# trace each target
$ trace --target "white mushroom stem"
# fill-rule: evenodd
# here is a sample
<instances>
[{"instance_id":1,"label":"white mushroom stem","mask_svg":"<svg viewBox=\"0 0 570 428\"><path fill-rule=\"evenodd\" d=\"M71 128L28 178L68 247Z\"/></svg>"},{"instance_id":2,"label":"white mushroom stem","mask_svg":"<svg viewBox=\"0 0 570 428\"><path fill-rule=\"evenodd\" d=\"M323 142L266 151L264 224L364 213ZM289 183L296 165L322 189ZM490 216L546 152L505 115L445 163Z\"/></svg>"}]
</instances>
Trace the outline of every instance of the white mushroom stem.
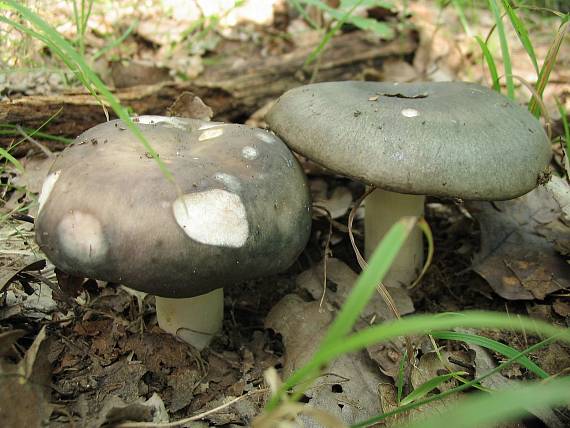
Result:
<instances>
[{"instance_id":1,"label":"white mushroom stem","mask_svg":"<svg viewBox=\"0 0 570 428\"><path fill-rule=\"evenodd\" d=\"M392 225L405 216L423 216L425 196L401 194L378 189L367 197L365 208L365 255L368 260L381 240ZM411 232L383 281L386 286L397 287L411 284L417 277L423 265L424 260L423 249L423 238L421 230L416 227Z\"/></svg>"},{"instance_id":2,"label":"white mushroom stem","mask_svg":"<svg viewBox=\"0 0 570 428\"><path fill-rule=\"evenodd\" d=\"M156 309L159 326L165 331L176 336L200 350L206 347L217 333L221 330L223 318L223 288L219 288L211 292L191 298L166 298L156 296Z\"/></svg>"}]
</instances>

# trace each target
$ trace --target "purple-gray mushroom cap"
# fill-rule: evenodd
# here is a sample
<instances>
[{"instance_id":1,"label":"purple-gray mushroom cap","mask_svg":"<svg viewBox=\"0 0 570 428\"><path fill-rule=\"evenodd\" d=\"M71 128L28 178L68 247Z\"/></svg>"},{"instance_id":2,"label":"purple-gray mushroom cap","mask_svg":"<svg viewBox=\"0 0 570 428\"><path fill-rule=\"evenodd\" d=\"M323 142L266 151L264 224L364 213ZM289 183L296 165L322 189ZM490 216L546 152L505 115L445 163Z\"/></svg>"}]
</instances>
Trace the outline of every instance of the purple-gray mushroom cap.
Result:
<instances>
[{"instance_id":1,"label":"purple-gray mushroom cap","mask_svg":"<svg viewBox=\"0 0 570 428\"><path fill-rule=\"evenodd\" d=\"M120 283L132 288L164 297L183 298L197 296L221 287L283 271L293 263L307 243L311 224L309 194L305 176L295 157L281 140L270 132L241 125L207 122L191 119L144 116L134 121L174 177L175 185L165 177L156 162L122 121L116 120L95 126L78 137L75 142L58 156L45 181L39 200L40 205L36 223L36 239L41 249L56 266L69 274Z\"/></svg>"}]
</instances>

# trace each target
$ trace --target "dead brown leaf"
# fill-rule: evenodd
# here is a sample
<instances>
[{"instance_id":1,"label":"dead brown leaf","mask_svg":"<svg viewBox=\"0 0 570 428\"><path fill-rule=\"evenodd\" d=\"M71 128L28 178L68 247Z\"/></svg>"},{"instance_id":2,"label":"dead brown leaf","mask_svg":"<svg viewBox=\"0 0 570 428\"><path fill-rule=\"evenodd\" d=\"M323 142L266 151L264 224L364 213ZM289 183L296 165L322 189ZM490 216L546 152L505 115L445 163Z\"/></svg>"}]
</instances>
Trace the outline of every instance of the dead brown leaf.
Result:
<instances>
[{"instance_id":1,"label":"dead brown leaf","mask_svg":"<svg viewBox=\"0 0 570 428\"><path fill-rule=\"evenodd\" d=\"M543 299L548 295L561 289L570 287L570 267L556 252L552 238L544 233L544 226L560 222L560 207L550 193L542 186L524 196L510 201L496 202L492 204L485 202L472 202L468 204L470 210L478 220L481 228L481 249L474 260L473 269L488 281L493 290L502 297L511 300L522 300ZM570 233L569 227L566 233Z\"/></svg>"},{"instance_id":2,"label":"dead brown leaf","mask_svg":"<svg viewBox=\"0 0 570 428\"><path fill-rule=\"evenodd\" d=\"M465 352L457 351L452 352L443 350L438 353L434 351L429 352L422 355L418 363L412 367L410 379L411 385L415 389L426 382L444 373L459 371L466 371L466 366L472 367L473 362L469 355ZM437 389L442 392L446 391L456 386L456 381L450 380L439 385ZM455 361L461 362L461 365L456 364Z\"/></svg>"},{"instance_id":3,"label":"dead brown leaf","mask_svg":"<svg viewBox=\"0 0 570 428\"><path fill-rule=\"evenodd\" d=\"M169 418L163 402L158 394L154 393L148 400L140 399L134 402L126 403L117 396L107 396L103 406L97 415L89 420L85 427L89 428L99 428L102 426L114 425L124 421L143 422L151 422L154 424L168 422Z\"/></svg>"},{"instance_id":4,"label":"dead brown leaf","mask_svg":"<svg viewBox=\"0 0 570 428\"><path fill-rule=\"evenodd\" d=\"M174 102L168 109L169 116L182 117L210 121L214 113L212 109L208 106L197 96L191 92L185 91L179 95Z\"/></svg>"},{"instance_id":5,"label":"dead brown leaf","mask_svg":"<svg viewBox=\"0 0 570 428\"><path fill-rule=\"evenodd\" d=\"M552 306L554 311L559 315L563 317L567 317L570 316L570 302L568 298L564 299L560 298L555 300Z\"/></svg>"},{"instance_id":6,"label":"dead brown leaf","mask_svg":"<svg viewBox=\"0 0 570 428\"><path fill-rule=\"evenodd\" d=\"M46 267L46 263L45 259L40 259L36 256L29 256L27 257L19 258L12 261L10 265L2 267L2 272L0 272L0 292L3 292L12 282L19 281L22 285L26 286L34 279L28 275L26 275L26 272L34 271L38 271Z\"/></svg>"},{"instance_id":7,"label":"dead brown leaf","mask_svg":"<svg viewBox=\"0 0 570 428\"><path fill-rule=\"evenodd\" d=\"M381 374L364 352L341 356L329 364L325 372L320 375L304 393L308 405L325 412L349 424L371 417L379 413L380 408L376 390L378 383L388 381ZM285 348L285 357L284 372L285 376L304 364L316 350L333 318L330 310L321 310L317 301L305 302L297 295L287 295L271 310L266 319L266 327L271 328L282 335ZM315 422L307 416L299 416L306 427L316 427Z\"/></svg>"},{"instance_id":8,"label":"dead brown leaf","mask_svg":"<svg viewBox=\"0 0 570 428\"><path fill-rule=\"evenodd\" d=\"M315 204L326 209L330 214L332 219L337 219L347 214L353 201L352 194L348 188L343 186L340 186L335 188L330 196L327 196L326 193L321 195L315 200L314 198Z\"/></svg>"},{"instance_id":9,"label":"dead brown leaf","mask_svg":"<svg viewBox=\"0 0 570 428\"><path fill-rule=\"evenodd\" d=\"M406 412L398 413L386 420L386 427L399 426L417 419L426 417L431 414L441 413L453 407L457 403L461 396L457 394L452 394L442 399L433 401L410 410ZM395 386L390 383L383 383L378 386L379 394L382 401L382 409L384 413L396 410L398 406L397 401L397 390Z\"/></svg>"},{"instance_id":10,"label":"dead brown leaf","mask_svg":"<svg viewBox=\"0 0 570 428\"><path fill-rule=\"evenodd\" d=\"M43 425L52 412L52 407L49 403L50 399L50 390L49 386L51 374L50 365L47 357L49 345L44 327L40 331L21 361L16 365L0 361L0 418L3 426L12 427L39 427Z\"/></svg>"},{"instance_id":11,"label":"dead brown leaf","mask_svg":"<svg viewBox=\"0 0 570 428\"><path fill-rule=\"evenodd\" d=\"M336 308L340 308L347 298L358 277L358 276L352 269L339 259L329 258L327 261L327 288L325 296L325 301L330 303ZM299 288L307 290L314 299L320 300L323 292L323 282L324 272L323 265L320 264L300 274L297 279L297 284ZM376 293L361 314L361 318L366 322L389 320L395 317L384 301L380 294ZM411 300L405 289L399 288L387 287L401 315L409 314L414 312L413 302Z\"/></svg>"},{"instance_id":12,"label":"dead brown leaf","mask_svg":"<svg viewBox=\"0 0 570 428\"><path fill-rule=\"evenodd\" d=\"M492 370L496 367L496 363L486 349L480 346L471 344L467 344L467 347L475 352L475 361L476 377L482 376ZM481 381L481 385L492 390L497 390L512 387L518 383L518 381L512 380L499 373L495 373ZM533 414L542 421L549 427L554 428L562 428L564 425L551 409L537 409L529 408L528 411Z\"/></svg>"}]
</instances>

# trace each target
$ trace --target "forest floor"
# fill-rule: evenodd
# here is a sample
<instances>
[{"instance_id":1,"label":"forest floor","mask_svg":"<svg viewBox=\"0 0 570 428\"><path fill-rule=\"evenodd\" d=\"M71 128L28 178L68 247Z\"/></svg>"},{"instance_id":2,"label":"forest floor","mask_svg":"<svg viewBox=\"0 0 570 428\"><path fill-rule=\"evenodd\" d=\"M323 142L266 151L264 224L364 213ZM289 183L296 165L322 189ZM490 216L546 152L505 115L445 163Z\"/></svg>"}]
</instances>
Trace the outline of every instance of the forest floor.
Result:
<instances>
[{"instance_id":1,"label":"forest floor","mask_svg":"<svg viewBox=\"0 0 570 428\"><path fill-rule=\"evenodd\" d=\"M0 136L1 145L17 155L24 168L23 172L6 163L1 171L3 220L0 231L0 419L5 427L66 426L97 427L129 421L160 423L198 416L184 426L248 426L261 411L269 393L263 373L274 367L282 378L304 362L349 292L360 271L346 229L349 212L364 191L364 185L336 175L302 158L315 205L327 208L334 221L314 210L311 240L297 261L285 273L225 288L225 325L210 347L200 352L158 329L153 296L137 294L120 285L91 280L76 284L58 278L34 241L34 224L23 220L37 214L37 196L55 155L67 143L29 133L59 111L42 131L70 139L98 121L103 114L62 66L37 43L10 31L1 60L13 70L0 73L0 125L10 125L16 134ZM280 91L309 82L323 80L435 81L470 80L489 86L489 77L476 41L465 30L452 6L441 10L434 2L419 2L406 11L377 8L357 11L380 22L390 30L382 36L346 24L322 54L322 60L303 68L303 59L320 44L323 28L312 29L289 5L279 1L274 12L262 6L218 12L218 19L203 20L197 8L167 13L151 0L143 6L110 8L108 3L95 4L85 38L85 56L110 87L137 102L136 113L168 114L181 89L196 92L213 110L213 120L229 120L264 127L263 115ZM566 327L570 319L570 205L542 186L522 198L496 203L427 198L426 217L435 238L435 258L422 282L412 290L395 290L393 296L400 314L437 313L476 309L528 316ZM394 408L395 385L405 347L403 340L371 346L362 352L341 357L301 399L351 423ZM544 94L544 102L552 120L553 174L566 177L561 141L563 130L556 98L570 111L570 50L565 43ZM447 362L474 376L496 366L504 357L476 345L440 340ZM428 338L413 338L417 352L404 386L407 391L448 368L438 359ZM570 369L570 347L554 342L529 356L548 374L567 374ZM544 14L527 14L537 58L545 58L560 22ZM514 74L533 84L537 74L513 31L509 33ZM65 36L73 39L72 10L68 2L58 2L56 7L41 14ZM540 337L502 330L487 330L480 333L519 350L540 341ZM570 426L569 412L537 412L513 426L558 426ZM517 364L489 379L488 389L533 378L532 373ZM362 314L361 324L376 323L395 317L377 294ZM488 10L469 10L469 31L485 38L494 24ZM333 53L334 48L365 42L372 53L351 52L351 61L343 61ZM357 245L363 247L363 208L358 209L354 226ZM461 395L421 408L419 412L436 411L461 399ZM138 23L121 43L110 47L109 42L130 27L136 17ZM531 93L518 81L517 99L527 103ZM321 12L310 10L312 19L325 28L327 21ZM568 182L562 177L555 188L568 193ZM323 298L323 263L327 263L326 290ZM272 76L279 76L282 85L271 89ZM74 116L74 109L82 111L83 119ZM256 85L249 92L247 77ZM175 114L188 115L184 110L174 109ZM21 119L12 121L17 108Z\"/></svg>"}]
</instances>

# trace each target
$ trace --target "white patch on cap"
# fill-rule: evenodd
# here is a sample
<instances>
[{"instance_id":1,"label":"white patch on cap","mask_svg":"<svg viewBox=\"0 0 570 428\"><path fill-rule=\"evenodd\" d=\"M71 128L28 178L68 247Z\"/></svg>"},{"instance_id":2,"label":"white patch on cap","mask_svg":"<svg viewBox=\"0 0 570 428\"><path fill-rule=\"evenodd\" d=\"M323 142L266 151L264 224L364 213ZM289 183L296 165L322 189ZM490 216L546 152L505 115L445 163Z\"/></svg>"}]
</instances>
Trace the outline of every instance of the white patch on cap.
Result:
<instances>
[{"instance_id":1,"label":"white patch on cap","mask_svg":"<svg viewBox=\"0 0 570 428\"><path fill-rule=\"evenodd\" d=\"M105 239L102 226L95 216L79 211L71 211L61 220L57 227L57 232L60 244L66 256L75 260L79 263L85 265L93 265L103 260L108 250L108 245Z\"/></svg>"},{"instance_id":2,"label":"white patch on cap","mask_svg":"<svg viewBox=\"0 0 570 428\"><path fill-rule=\"evenodd\" d=\"M203 141L219 137L219 136L223 135L223 129L219 128L215 128L217 129L208 129L202 132L198 139L199 141Z\"/></svg>"},{"instance_id":3,"label":"white patch on cap","mask_svg":"<svg viewBox=\"0 0 570 428\"><path fill-rule=\"evenodd\" d=\"M221 182L230 190L234 192L241 190L241 184L238 178L232 175L225 173L223 173L219 172L214 175L214 179Z\"/></svg>"},{"instance_id":4,"label":"white patch on cap","mask_svg":"<svg viewBox=\"0 0 570 428\"><path fill-rule=\"evenodd\" d=\"M190 238L203 244L238 248L243 246L247 240L249 233L249 227L245 208L239 196L221 189L214 189L203 192L187 194L182 196L175 200L172 207L175 218L178 224Z\"/></svg>"},{"instance_id":5,"label":"white patch on cap","mask_svg":"<svg viewBox=\"0 0 570 428\"><path fill-rule=\"evenodd\" d=\"M276 137L272 134L269 132L260 130L256 132L257 137L261 140L266 143L272 144L276 142Z\"/></svg>"},{"instance_id":6,"label":"white patch on cap","mask_svg":"<svg viewBox=\"0 0 570 428\"><path fill-rule=\"evenodd\" d=\"M257 158L258 154L257 150L254 147L250 146L244 146L242 150L242 155L245 159L249 160L253 160Z\"/></svg>"},{"instance_id":7,"label":"white patch on cap","mask_svg":"<svg viewBox=\"0 0 570 428\"><path fill-rule=\"evenodd\" d=\"M44 205L47 201L61 173L61 170L59 170L49 174L43 182L41 191L38 200L39 206L38 211L38 215Z\"/></svg>"},{"instance_id":8,"label":"white patch on cap","mask_svg":"<svg viewBox=\"0 0 570 428\"><path fill-rule=\"evenodd\" d=\"M184 130L188 130L190 126L188 122L183 119L178 118L174 117L168 117L153 115L145 115L141 116L135 117L131 119L136 123L154 125L159 124L164 125L168 125L180 129Z\"/></svg>"},{"instance_id":9,"label":"white patch on cap","mask_svg":"<svg viewBox=\"0 0 570 428\"><path fill-rule=\"evenodd\" d=\"M198 129L199 130L204 130L212 128L219 126L223 124L222 122L213 122L209 123L206 123L201 125Z\"/></svg>"},{"instance_id":10,"label":"white patch on cap","mask_svg":"<svg viewBox=\"0 0 570 428\"><path fill-rule=\"evenodd\" d=\"M405 117L414 117L419 116L420 113L416 110L411 108L406 108L401 111L401 114Z\"/></svg>"}]
</instances>

